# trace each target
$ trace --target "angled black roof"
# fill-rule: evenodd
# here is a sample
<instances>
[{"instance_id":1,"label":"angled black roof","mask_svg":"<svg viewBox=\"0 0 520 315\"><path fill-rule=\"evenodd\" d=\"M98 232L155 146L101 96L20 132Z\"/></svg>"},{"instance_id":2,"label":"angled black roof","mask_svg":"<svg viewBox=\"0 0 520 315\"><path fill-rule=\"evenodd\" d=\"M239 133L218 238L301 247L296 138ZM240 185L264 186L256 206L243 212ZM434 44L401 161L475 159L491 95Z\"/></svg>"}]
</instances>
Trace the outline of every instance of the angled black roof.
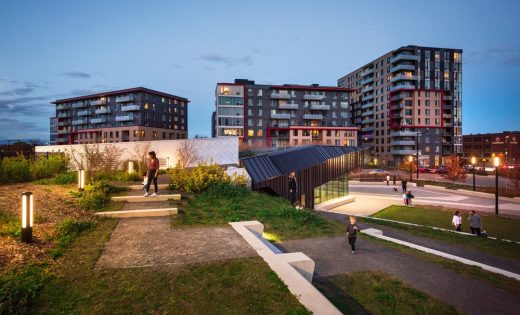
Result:
<instances>
[{"instance_id":1,"label":"angled black roof","mask_svg":"<svg viewBox=\"0 0 520 315\"><path fill-rule=\"evenodd\" d=\"M275 177L288 175L292 171L298 171L312 167L323 163L330 159L350 153L362 150L363 148L357 147L337 146L315 145L307 145L270 153L242 159L244 166L254 182L261 182Z\"/></svg>"}]
</instances>

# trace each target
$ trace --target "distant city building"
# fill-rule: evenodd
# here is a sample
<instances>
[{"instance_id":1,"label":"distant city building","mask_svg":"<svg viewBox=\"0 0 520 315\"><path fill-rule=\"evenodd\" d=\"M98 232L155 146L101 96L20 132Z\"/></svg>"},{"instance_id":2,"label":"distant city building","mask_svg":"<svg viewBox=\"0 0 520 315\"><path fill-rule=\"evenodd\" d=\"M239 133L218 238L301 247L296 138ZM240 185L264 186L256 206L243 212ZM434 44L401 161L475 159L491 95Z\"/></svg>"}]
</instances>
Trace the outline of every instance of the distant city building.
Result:
<instances>
[{"instance_id":1,"label":"distant city building","mask_svg":"<svg viewBox=\"0 0 520 315\"><path fill-rule=\"evenodd\" d=\"M472 157L476 157L480 160L485 159L488 161L495 156L499 156L501 160L501 163L510 164L520 164L520 131L506 131L499 133L473 134L465 135L463 136L464 156L469 159Z\"/></svg>"},{"instance_id":2,"label":"distant city building","mask_svg":"<svg viewBox=\"0 0 520 315\"><path fill-rule=\"evenodd\" d=\"M212 116L212 135L216 137L229 136L238 136L242 141L243 145L252 147L265 146L296 146L306 144L325 144L341 146L357 146L357 128L350 125L349 106L348 102L350 89L346 88L321 86L316 84L310 85L262 85L246 79L237 79L232 83L218 83L216 87L216 110Z\"/></svg>"},{"instance_id":3,"label":"distant city building","mask_svg":"<svg viewBox=\"0 0 520 315\"><path fill-rule=\"evenodd\" d=\"M350 95L351 121L352 125L360 127L359 139L361 143L373 146L372 154L383 165L396 165L409 156L417 153L416 143L418 139L419 159L421 165L431 166L441 164L442 158L453 153L462 154L462 49L454 49L412 46L405 46L387 53L339 79L338 86L354 90Z\"/></svg>"},{"instance_id":4,"label":"distant city building","mask_svg":"<svg viewBox=\"0 0 520 315\"><path fill-rule=\"evenodd\" d=\"M114 142L144 141L170 139L186 139L188 135L188 99L181 97L145 88L140 87L128 89L57 100L52 103L56 105L55 116L50 119L51 145Z\"/></svg>"}]
</instances>

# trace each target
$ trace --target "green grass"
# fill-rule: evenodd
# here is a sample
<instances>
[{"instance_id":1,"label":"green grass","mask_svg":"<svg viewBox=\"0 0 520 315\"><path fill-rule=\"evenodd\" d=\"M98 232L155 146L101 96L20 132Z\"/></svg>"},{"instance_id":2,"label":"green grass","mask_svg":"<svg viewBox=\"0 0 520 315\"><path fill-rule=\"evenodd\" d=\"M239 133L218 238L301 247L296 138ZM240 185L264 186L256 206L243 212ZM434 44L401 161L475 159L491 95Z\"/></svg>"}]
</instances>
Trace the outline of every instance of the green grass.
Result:
<instances>
[{"instance_id":1,"label":"green grass","mask_svg":"<svg viewBox=\"0 0 520 315\"><path fill-rule=\"evenodd\" d=\"M458 183L448 182L443 182L428 180L418 180L417 182L419 186L430 185L445 187L448 189L458 189L473 190L472 185L467 185ZM507 191L504 187L499 187L499 196L508 197L516 197L520 196L520 191L511 186ZM476 191L481 192L493 194L495 193L495 187L476 186Z\"/></svg>"},{"instance_id":2,"label":"green grass","mask_svg":"<svg viewBox=\"0 0 520 315\"><path fill-rule=\"evenodd\" d=\"M21 232L21 225L20 220L13 216L6 213L2 210L0 210L0 236L6 236L19 237Z\"/></svg>"},{"instance_id":3,"label":"green grass","mask_svg":"<svg viewBox=\"0 0 520 315\"><path fill-rule=\"evenodd\" d=\"M318 278L315 284L331 301L334 304L345 314L458 314L455 308L436 299L423 292L419 291L395 277L380 271L362 271L349 274L332 276L325 278Z\"/></svg>"},{"instance_id":4,"label":"green grass","mask_svg":"<svg viewBox=\"0 0 520 315\"><path fill-rule=\"evenodd\" d=\"M27 313L38 314L160 314L168 313L175 314L309 314L282 282L259 257L187 266L181 268L167 267L95 270L95 264L117 221L111 219L101 220L91 232L82 234L62 258L59 265L55 269L56 274L29 306Z\"/></svg>"},{"instance_id":5,"label":"green grass","mask_svg":"<svg viewBox=\"0 0 520 315\"><path fill-rule=\"evenodd\" d=\"M454 233L435 230L427 228L410 226L402 224L361 218L360 220L374 224L392 227L404 230L414 235L438 240L449 243L454 245L484 252L494 255L517 260L520 260L520 245L518 244L484 238L480 238ZM412 208L401 206L391 206L373 215L375 217L437 227L450 229L449 223L451 222L452 212L441 210L434 208L416 207ZM495 237L518 240L520 236L517 226L520 222L519 219L506 218L489 215L481 217L486 230L489 225L488 234ZM467 212L463 212L463 218L467 218ZM466 230L468 224L466 220Z\"/></svg>"},{"instance_id":6,"label":"green grass","mask_svg":"<svg viewBox=\"0 0 520 315\"><path fill-rule=\"evenodd\" d=\"M189 198L188 200L172 201L171 204L181 209L179 214L172 217L172 226L176 228L194 226L222 225L236 221L257 220L264 224L265 230L272 240L281 241L291 239L298 239L310 237L340 235L344 234L345 227L341 222L324 218L312 210L308 209L298 210L293 207L284 199L246 190L233 194L227 194L221 191L217 192L207 191Z\"/></svg>"},{"instance_id":7,"label":"green grass","mask_svg":"<svg viewBox=\"0 0 520 315\"><path fill-rule=\"evenodd\" d=\"M459 274L473 278L477 280L483 281L497 288L507 290L520 296L520 281L504 276L486 271L478 267L468 265L452 260L446 259L442 257L427 253L401 245L388 241L383 240L367 235L362 236L372 241L383 245L387 247L393 248L407 254L432 263L438 264L446 268L453 270Z\"/></svg>"}]
</instances>

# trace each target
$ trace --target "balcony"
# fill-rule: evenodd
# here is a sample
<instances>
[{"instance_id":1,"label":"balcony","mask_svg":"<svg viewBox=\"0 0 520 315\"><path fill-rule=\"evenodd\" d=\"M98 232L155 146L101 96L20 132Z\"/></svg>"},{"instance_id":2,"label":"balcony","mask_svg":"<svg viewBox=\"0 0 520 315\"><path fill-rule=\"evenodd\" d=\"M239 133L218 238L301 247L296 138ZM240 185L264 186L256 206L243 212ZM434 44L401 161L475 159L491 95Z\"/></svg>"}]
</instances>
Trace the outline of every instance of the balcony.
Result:
<instances>
[{"instance_id":1,"label":"balcony","mask_svg":"<svg viewBox=\"0 0 520 315\"><path fill-rule=\"evenodd\" d=\"M362 117L369 116L373 116L374 113L371 109L370 111L366 111L361 114Z\"/></svg>"},{"instance_id":2,"label":"balcony","mask_svg":"<svg viewBox=\"0 0 520 315\"><path fill-rule=\"evenodd\" d=\"M95 100L90 102L91 105L94 106L102 105L106 104L106 99L98 99L100 100Z\"/></svg>"},{"instance_id":3,"label":"balcony","mask_svg":"<svg viewBox=\"0 0 520 315\"><path fill-rule=\"evenodd\" d=\"M105 123L107 122L106 118L94 118L90 120L91 124L98 124Z\"/></svg>"},{"instance_id":4,"label":"balcony","mask_svg":"<svg viewBox=\"0 0 520 315\"><path fill-rule=\"evenodd\" d=\"M399 131L395 132L391 132L390 135L392 137L398 137L411 136L415 137L416 136L416 132L406 131Z\"/></svg>"},{"instance_id":5,"label":"balcony","mask_svg":"<svg viewBox=\"0 0 520 315\"><path fill-rule=\"evenodd\" d=\"M110 114L110 109L108 108L100 108L102 109L97 109L95 110L95 114Z\"/></svg>"},{"instance_id":6,"label":"balcony","mask_svg":"<svg viewBox=\"0 0 520 315\"><path fill-rule=\"evenodd\" d=\"M360 85L365 85L373 82L373 79L374 78L371 77L363 79L360 83Z\"/></svg>"},{"instance_id":7,"label":"balcony","mask_svg":"<svg viewBox=\"0 0 520 315\"><path fill-rule=\"evenodd\" d=\"M279 104L278 107L279 109L296 110L298 109L299 105L297 104Z\"/></svg>"},{"instance_id":8,"label":"balcony","mask_svg":"<svg viewBox=\"0 0 520 315\"><path fill-rule=\"evenodd\" d=\"M409 75L399 75L392 77L390 80L391 83L399 81L408 80L416 81L418 78L417 76Z\"/></svg>"},{"instance_id":9,"label":"balcony","mask_svg":"<svg viewBox=\"0 0 520 315\"><path fill-rule=\"evenodd\" d=\"M323 119L323 115L319 114L304 114L303 117L303 119L308 120L319 120Z\"/></svg>"},{"instance_id":10,"label":"balcony","mask_svg":"<svg viewBox=\"0 0 520 315\"><path fill-rule=\"evenodd\" d=\"M395 56L390 59L390 63L392 63L392 64L402 60L409 61L418 61L420 56L408 54L405 54L402 53Z\"/></svg>"},{"instance_id":11,"label":"balcony","mask_svg":"<svg viewBox=\"0 0 520 315\"><path fill-rule=\"evenodd\" d=\"M390 68L391 73L393 73L404 70L407 71L414 71L415 69L415 65L400 64L400 65L395 66Z\"/></svg>"},{"instance_id":12,"label":"balcony","mask_svg":"<svg viewBox=\"0 0 520 315\"><path fill-rule=\"evenodd\" d=\"M282 119L289 120L290 118L290 114L274 113L271 114L271 119Z\"/></svg>"},{"instance_id":13,"label":"balcony","mask_svg":"<svg viewBox=\"0 0 520 315\"><path fill-rule=\"evenodd\" d=\"M365 93L371 91L373 91L373 85L368 86L364 87L361 91L361 93Z\"/></svg>"},{"instance_id":14,"label":"balcony","mask_svg":"<svg viewBox=\"0 0 520 315\"><path fill-rule=\"evenodd\" d=\"M91 114L91 111L87 109L88 110L82 110L77 112L77 116L86 116Z\"/></svg>"},{"instance_id":15,"label":"balcony","mask_svg":"<svg viewBox=\"0 0 520 315\"><path fill-rule=\"evenodd\" d=\"M362 132L365 132L374 131L374 127L372 126L368 126L366 127L362 127Z\"/></svg>"},{"instance_id":16,"label":"balcony","mask_svg":"<svg viewBox=\"0 0 520 315\"><path fill-rule=\"evenodd\" d=\"M395 149L397 150L391 150L390 153L392 155L414 155L416 154L416 150L410 149L405 149L399 150Z\"/></svg>"},{"instance_id":17,"label":"balcony","mask_svg":"<svg viewBox=\"0 0 520 315\"><path fill-rule=\"evenodd\" d=\"M402 99L409 97L412 97L402 93L399 94L397 94L391 97L391 100L394 101Z\"/></svg>"},{"instance_id":18,"label":"balcony","mask_svg":"<svg viewBox=\"0 0 520 315\"><path fill-rule=\"evenodd\" d=\"M361 123L362 125L367 124L372 124L374 121L374 119L370 118L369 119L365 119L361 121Z\"/></svg>"},{"instance_id":19,"label":"balcony","mask_svg":"<svg viewBox=\"0 0 520 315\"><path fill-rule=\"evenodd\" d=\"M69 130L67 129L58 129L57 132L59 134L68 134L69 132Z\"/></svg>"},{"instance_id":20,"label":"balcony","mask_svg":"<svg viewBox=\"0 0 520 315\"><path fill-rule=\"evenodd\" d=\"M390 88L390 91L405 90L415 90L415 85L407 84L402 84L400 85L396 85Z\"/></svg>"},{"instance_id":21,"label":"balcony","mask_svg":"<svg viewBox=\"0 0 520 315\"><path fill-rule=\"evenodd\" d=\"M366 101L371 100L375 97L372 95L366 95L368 96L363 96L362 101Z\"/></svg>"},{"instance_id":22,"label":"balcony","mask_svg":"<svg viewBox=\"0 0 520 315\"><path fill-rule=\"evenodd\" d=\"M288 93L277 93L273 92L272 94L271 92L271 98L276 99L290 99L291 97L292 96Z\"/></svg>"},{"instance_id":23,"label":"balcony","mask_svg":"<svg viewBox=\"0 0 520 315\"><path fill-rule=\"evenodd\" d=\"M69 126L71 124L70 121L60 121L62 122L58 122L57 125L58 126Z\"/></svg>"},{"instance_id":24,"label":"balcony","mask_svg":"<svg viewBox=\"0 0 520 315\"><path fill-rule=\"evenodd\" d=\"M58 104L57 106L56 104L56 109L59 110L67 110L71 107L67 104Z\"/></svg>"},{"instance_id":25,"label":"balcony","mask_svg":"<svg viewBox=\"0 0 520 315\"><path fill-rule=\"evenodd\" d=\"M77 120L72 120L72 125L79 125L88 124L88 120L86 119L79 119Z\"/></svg>"},{"instance_id":26,"label":"balcony","mask_svg":"<svg viewBox=\"0 0 520 315\"><path fill-rule=\"evenodd\" d=\"M313 110L326 110L326 111L330 110L330 105L320 104L313 104L315 105L310 105L310 109Z\"/></svg>"},{"instance_id":27,"label":"balcony","mask_svg":"<svg viewBox=\"0 0 520 315\"><path fill-rule=\"evenodd\" d=\"M128 95L126 96L122 96L116 97L116 102L129 102L134 100L133 95Z\"/></svg>"},{"instance_id":28,"label":"balcony","mask_svg":"<svg viewBox=\"0 0 520 315\"><path fill-rule=\"evenodd\" d=\"M72 103L72 108L75 109L80 108L84 108L88 106L88 104L84 102L74 102L76 103Z\"/></svg>"},{"instance_id":29,"label":"balcony","mask_svg":"<svg viewBox=\"0 0 520 315\"><path fill-rule=\"evenodd\" d=\"M117 115L115 118L116 122L128 121L132 121L134 118L135 117L131 114L127 115Z\"/></svg>"},{"instance_id":30,"label":"balcony","mask_svg":"<svg viewBox=\"0 0 520 315\"><path fill-rule=\"evenodd\" d=\"M71 117L71 113L60 113L56 116L59 118L69 118Z\"/></svg>"},{"instance_id":31,"label":"balcony","mask_svg":"<svg viewBox=\"0 0 520 315\"><path fill-rule=\"evenodd\" d=\"M126 105L121 107L121 110L124 111L138 111L140 110L140 106L132 104L130 105Z\"/></svg>"},{"instance_id":32,"label":"balcony","mask_svg":"<svg viewBox=\"0 0 520 315\"><path fill-rule=\"evenodd\" d=\"M365 109L372 108L373 106L373 102L368 102L370 103L367 103L361 106L361 109Z\"/></svg>"},{"instance_id":33,"label":"balcony","mask_svg":"<svg viewBox=\"0 0 520 315\"><path fill-rule=\"evenodd\" d=\"M349 109L349 106L347 102L347 104L341 103L340 106L340 108L345 109Z\"/></svg>"},{"instance_id":34,"label":"balcony","mask_svg":"<svg viewBox=\"0 0 520 315\"><path fill-rule=\"evenodd\" d=\"M411 140L393 140L395 141L391 141L390 145L396 146L398 145L415 146L415 141Z\"/></svg>"},{"instance_id":35,"label":"balcony","mask_svg":"<svg viewBox=\"0 0 520 315\"><path fill-rule=\"evenodd\" d=\"M325 95L311 94L305 94L304 96L304 100L323 100L325 97Z\"/></svg>"},{"instance_id":36,"label":"balcony","mask_svg":"<svg viewBox=\"0 0 520 315\"><path fill-rule=\"evenodd\" d=\"M363 77L368 75L372 73L373 73L374 68L370 68L366 69L359 74Z\"/></svg>"},{"instance_id":37,"label":"balcony","mask_svg":"<svg viewBox=\"0 0 520 315\"><path fill-rule=\"evenodd\" d=\"M403 109L405 107L404 103L396 103L398 104L393 104L390 109L391 110L393 110L394 111Z\"/></svg>"}]
</instances>

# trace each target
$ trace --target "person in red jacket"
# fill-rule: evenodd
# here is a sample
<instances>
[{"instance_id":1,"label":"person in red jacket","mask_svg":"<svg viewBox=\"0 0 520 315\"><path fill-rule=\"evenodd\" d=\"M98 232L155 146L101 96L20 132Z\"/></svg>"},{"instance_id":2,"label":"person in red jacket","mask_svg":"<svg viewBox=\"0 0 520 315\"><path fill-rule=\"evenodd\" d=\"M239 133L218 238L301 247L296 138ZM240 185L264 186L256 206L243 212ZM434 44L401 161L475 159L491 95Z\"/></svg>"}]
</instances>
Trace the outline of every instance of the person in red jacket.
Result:
<instances>
[{"instance_id":1,"label":"person in red jacket","mask_svg":"<svg viewBox=\"0 0 520 315\"><path fill-rule=\"evenodd\" d=\"M158 186L157 181L159 170L159 161L154 151L152 151L148 153L149 157L149 161L147 175L146 193L145 193L144 197L146 197L150 196L149 194L150 187L152 182L154 183L154 192L151 196L153 197L157 196L158 190Z\"/></svg>"}]
</instances>

